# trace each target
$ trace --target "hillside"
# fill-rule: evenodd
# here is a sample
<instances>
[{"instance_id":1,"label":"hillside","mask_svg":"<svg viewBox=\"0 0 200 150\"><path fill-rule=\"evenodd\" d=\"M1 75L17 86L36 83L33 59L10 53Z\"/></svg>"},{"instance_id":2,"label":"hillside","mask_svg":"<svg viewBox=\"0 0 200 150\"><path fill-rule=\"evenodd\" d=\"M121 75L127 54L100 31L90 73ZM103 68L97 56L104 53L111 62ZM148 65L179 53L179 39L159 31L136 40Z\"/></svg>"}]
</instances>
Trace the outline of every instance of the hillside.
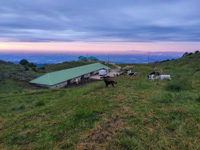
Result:
<instances>
[{"instance_id":1,"label":"hillside","mask_svg":"<svg viewBox=\"0 0 200 150\"><path fill-rule=\"evenodd\" d=\"M46 73L60 70L65 69L67 69L84 65L90 64L93 62L84 62L80 61L74 62L75 61L70 62L66 62L50 65L45 65L41 67L38 67L34 68L35 70L34 72L32 68L28 68L30 69L26 71L24 67L24 66L11 63L12 62L8 62L2 61L0 59L0 94L4 94L16 92L14 93L20 93L26 91L32 91L32 89L42 89L39 87L37 87L33 85L29 84L29 81L33 79ZM109 65L109 67L113 68L114 67L113 65Z\"/></svg>"},{"instance_id":2,"label":"hillside","mask_svg":"<svg viewBox=\"0 0 200 150\"><path fill-rule=\"evenodd\" d=\"M0 94L0 149L113 149L200 149L199 143L200 141L200 82L200 53L184 57L179 59L156 64L135 64L131 70L137 72L137 76L120 76L112 79L117 82L114 88L110 87L106 88L104 82L100 81L83 86L73 88L55 89L25 89L22 87L20 92L12 91ZM147 79L147 75L152 71L155 66L157 70L162 69L164 74L170 74L173 81L159 81L151 82ZM52 66L44 66L50 70L54 70ZM122 68L126 65L121 64ZM17 83L14 87L18 88ZM0 90L4 89L0 86Z\"/></svg>"}]
</instances>

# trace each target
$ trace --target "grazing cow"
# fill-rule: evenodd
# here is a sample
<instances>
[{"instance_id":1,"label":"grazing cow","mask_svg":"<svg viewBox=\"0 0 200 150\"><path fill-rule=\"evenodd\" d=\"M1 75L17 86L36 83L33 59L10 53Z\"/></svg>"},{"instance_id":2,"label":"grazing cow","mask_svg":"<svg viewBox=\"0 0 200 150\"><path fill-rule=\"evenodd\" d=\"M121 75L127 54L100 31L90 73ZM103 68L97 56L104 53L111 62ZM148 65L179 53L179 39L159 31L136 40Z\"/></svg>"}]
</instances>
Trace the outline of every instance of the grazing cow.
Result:
<instances>
[{"instance_id":1,"label":"grazing cow","mask_svg":"<svg viewBox=\"0 0 200 150\"><path fill-rule=\"evenodd\" d=\"M156 79L165 80L163 79L171 80L171 76L169 75L160 75L155 78Z\"/></svg>"},{"instance_id":2,"label":"grazing cow","mask_svg":"<svg viewBox=\"0 0 200 150\"><path fill-rule=\"evenodd\" d=\"M77 85L81 80L81 78L76 78L75 81Z\"/></svg>"},{"instance_id":3,"label":"grazing cow","mask_svg":"<svg viewBox=\"0 0 200 150\"><path fill-rule=\"evenodd\" d=\"M114 76L119 76L121 74L117 73L114 73Z\"/></svg>"},{"instance_id":4,"label":"grazing cow","mask_svg":"<svg viewBox=\"0 0 200 150\"><path fill-rule=\"evenodd\" d=\"M152 74L147 76L150 81L154 81L154 76L156 75Z\"/></svg>"},{"instance_id":5,"label":"grazing cow","mask_svg":"<svg viewBox=\"0 0 200 150\"><path fill-rule=\"evenodd\" d=\"M160 70L160 74L164 73L163 72L161 68Z\"/></svg>"},{"instance_id":6,"label":"grazing cow","mask_svg":"<svg viewBox=\"0 0 200 150\"><path fill-rule=\"evenodd\" d=\"M155 71L154 71L149 74L151 75L160 75L160 73Z\"/></svg>"},{"instance_id":7,"label":"grazing cow","mask_svg":"<svg viewBox=\"0 0 200 150\"><path fill-rule=\"evenodd\" d=\"M131 76L134 76L138 73L136 72L132 72L127 75Z\"/></svg>"},{"instance_id":8,"label":"grazing cow","mask_svg":"<svg viewBox=\"0 0 200 150\"><path fill-rule=\"evenodd\" d=\"M120 75L124 75L124 72L120 72Z\"/></svg>"},{"instance_id":9,"label":"grazing cow","mask_svg":"<svg viewBox=\"0 0 200 150\"><path fill-rule=\"evenodd\" d=\"M127 73L131 70L126 70L123 72Z\"/></svg>"},{"instance_id":10,"label":"grazing cow","mask_svg":"<svg viewBox=\"0 0 200 150\"><path fill-rule=\"evenodd\" d=\"M127 72L128 76L131 72L132 74L131 70L128 70Z\"/></svg>"}]
</instances>

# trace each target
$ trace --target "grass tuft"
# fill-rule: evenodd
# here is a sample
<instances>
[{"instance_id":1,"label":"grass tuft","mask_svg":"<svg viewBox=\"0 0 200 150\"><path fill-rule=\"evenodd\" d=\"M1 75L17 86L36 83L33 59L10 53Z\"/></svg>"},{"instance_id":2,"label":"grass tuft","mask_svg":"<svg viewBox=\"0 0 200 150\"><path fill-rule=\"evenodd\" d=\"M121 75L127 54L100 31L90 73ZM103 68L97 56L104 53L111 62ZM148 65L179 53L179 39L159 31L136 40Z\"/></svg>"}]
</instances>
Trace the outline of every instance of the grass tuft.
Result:
<instances>
[{"instance_id":1,"label":"grass tuft","mask_svg":"<svg viewBox=\"0 0 200 150\"><path fill-rule=\"evenodd\" d=\"M45 105L45 101L43 100L38 100L40 101L36 102L35 106L37 107L40 106L44 106Z\"/></svg>"},{"instance_id":2,"label":"grass tuft","mask_svg":"<svg viewBox=\"0 0 200 150\"><path fill-rule=\"evenodd\" d=\"M196 101L200 103L200 96L198 96L196 100Z\"/></svg>"},{"instance_id":3,"label":"grass tuft","mask_svg":"<svg viewBox=\"0 0 200 150\"><path fill-rule=\"evenodd\" d=\"M13 111L17 110L21 110L25 109L25 105L23 104L19 105L18 105L11 107L12 112Z\"/></svg>"}]
</instances>

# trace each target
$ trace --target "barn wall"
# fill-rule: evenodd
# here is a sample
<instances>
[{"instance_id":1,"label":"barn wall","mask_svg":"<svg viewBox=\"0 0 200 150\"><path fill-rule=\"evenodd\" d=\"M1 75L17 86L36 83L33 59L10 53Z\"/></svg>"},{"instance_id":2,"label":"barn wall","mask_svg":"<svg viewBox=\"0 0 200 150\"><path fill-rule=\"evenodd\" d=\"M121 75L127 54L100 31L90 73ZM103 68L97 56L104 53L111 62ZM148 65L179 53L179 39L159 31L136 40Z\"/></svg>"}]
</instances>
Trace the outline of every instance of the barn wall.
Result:
<instances>
[{"instance_id":1,"label":"barn wall","mask_svg":"<svg viewBox=\"0 0 200 150\"><path fill-rule=\"evenodd\" d=\"M55 88L60 88L65 87L68 83L68 81L67 81L54 85L48 85L40 84L36 84L36 85L47 88L52 88L50 89Z\"/></svg>"},{"instance_id":2,"label":"barn wall","mask_svg":"<svg viewBox=\"0 0 200 150\"><path fill-rule=\"evenodd\" d=\"M66 81L61 83L48 87L52 89L53 88L61 88L65 87L68 83L68 81Z\"/></svg>"}]
</instances>

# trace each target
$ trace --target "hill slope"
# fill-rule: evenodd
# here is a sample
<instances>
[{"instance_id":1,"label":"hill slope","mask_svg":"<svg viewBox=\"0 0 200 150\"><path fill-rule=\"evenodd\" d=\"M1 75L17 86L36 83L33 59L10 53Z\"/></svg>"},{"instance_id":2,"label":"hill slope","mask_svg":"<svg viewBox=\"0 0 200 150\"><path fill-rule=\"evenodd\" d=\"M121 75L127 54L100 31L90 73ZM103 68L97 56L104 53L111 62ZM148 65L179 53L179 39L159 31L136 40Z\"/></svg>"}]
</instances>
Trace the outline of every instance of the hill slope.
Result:
<instances>
[{"instance_id":1,"label":"hill slope","mask_svg":"<svg viewBox=\"0 0 200 150\"><path fill-rule=\"evenodd\" d=\"M46 73L60 70L67 69L80 66L90 64L95 62L84 62L80 61L74 62L75 61L69 62L65 62L51 65L47 65L40 67L33 68L36 70L34 71L33 69L29 68L30 69L26 71L24 67L21 65L17 65L9 62L1 61L0 59L0 94L16 93L20 93L26 91L30 91L33 89L42 89L39 87L37 87L33 85L29 84L29 81L37 77ZM109 67L113 68L114 67L113 65L109 65Z\"/></svg>"},{"instance_id":2,"label":"hill slope","mask_svg":"<svg viewBox=\"0 0 200 150\"><path fill-rule=\"evenodd\" d=\"M80 87L54 90L46 89L23 91L20 93L0 94L0 149L95 149L189 149L199 149L200 135L200 93L199 88L200 86L199 53L191 56L187 56L180 59L158 64L134 64L132 71L138 72L137 77L123 76L114 78L118 83L114 88L110 87L106 88L103 82L96 82ZM149 82L146 76L151 72L156 65L157 70L162 69L165 74L170 74L173 81L161 81Z\"/></svg>"}]
</instances>

